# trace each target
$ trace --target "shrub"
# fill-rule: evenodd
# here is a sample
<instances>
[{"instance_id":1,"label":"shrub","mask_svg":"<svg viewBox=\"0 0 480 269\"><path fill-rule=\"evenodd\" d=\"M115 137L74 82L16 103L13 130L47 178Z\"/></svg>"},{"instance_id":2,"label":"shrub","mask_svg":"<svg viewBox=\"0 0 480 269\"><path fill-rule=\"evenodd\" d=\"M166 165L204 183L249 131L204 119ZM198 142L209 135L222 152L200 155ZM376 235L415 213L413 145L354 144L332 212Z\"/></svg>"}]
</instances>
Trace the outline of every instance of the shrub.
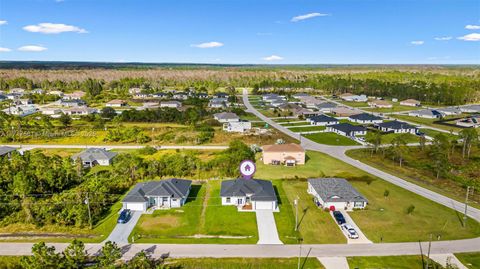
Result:
<instances>
[{"instance_id":1,"label":"shrub","mask_svg":"<svg viewBox=\"0 0 480 269\"><path fill-rule=\"evenodd\" d=\"M407 209L407 214L410 215L414 212L415 208L415 206L414 205L410 205Z\"/></svg>"}]
</instances>

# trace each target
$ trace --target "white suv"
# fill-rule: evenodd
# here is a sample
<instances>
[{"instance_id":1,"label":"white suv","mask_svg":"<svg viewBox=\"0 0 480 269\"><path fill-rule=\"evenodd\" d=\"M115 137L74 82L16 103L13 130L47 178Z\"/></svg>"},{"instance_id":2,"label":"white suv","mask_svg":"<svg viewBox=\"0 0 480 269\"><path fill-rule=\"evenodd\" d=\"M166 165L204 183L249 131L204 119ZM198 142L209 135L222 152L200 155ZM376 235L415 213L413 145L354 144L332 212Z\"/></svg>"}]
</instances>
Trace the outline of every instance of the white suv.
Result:
<instances>
[{"instance_id":1,"label":"white suv","mask_svg":"<svg viewBox=\"0 0 480 269\"><path fill-rule=\"evenodd\" d=\"M359 238L358 234L355 229L351 226L347 224L344 224L340 227L342 227L342 231L343 229L346 233L348 237L348 238L353 239L357 239Z\"/></svg>"}]
</instances>

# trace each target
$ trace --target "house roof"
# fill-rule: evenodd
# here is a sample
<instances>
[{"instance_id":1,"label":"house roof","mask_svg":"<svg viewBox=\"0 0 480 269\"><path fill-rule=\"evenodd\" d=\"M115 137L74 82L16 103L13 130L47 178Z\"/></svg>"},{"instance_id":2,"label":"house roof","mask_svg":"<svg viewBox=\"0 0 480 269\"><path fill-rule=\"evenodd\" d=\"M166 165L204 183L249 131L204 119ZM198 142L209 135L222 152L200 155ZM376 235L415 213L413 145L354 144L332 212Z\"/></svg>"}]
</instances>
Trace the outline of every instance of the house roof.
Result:
<instances>
[{"instance_id":1,"label":"house roof","mask_svg":"<svg viewBox=\"0 0 480 269\"><path fill-rule=\"evenodd\" d=\"M362 131L366 131L366 128L362 126L349 124L350 123L341 123L339 124L329 126L327 126L340 131L341 131L345 133L356 132Z\"/></svg>"},{"instance_id":2,"label":"house roof","mask_svg":"<svg viewBox=\"0 0 480 269\"><path fill-rule=\"evenodd\" d=\"M352 119L366 121L382 120L382 118L369 113L360 113L362 114L358 114L349 116L350 119Z\"/></svg>"},{"instance_id":3,"label":"house roof","mask_svg":"<svg viewBox=\"0 0 480 269\"><path fill-rule=\"evenodd\" d=\"M327 108L333 108L337 107L337 105L333 103L327 102L324 102L316 104L316 106L318 109Z\"/></svg>"},{"instance_id":4,"label":"house roof","mask_svg":"<svg viewBox=\"0 0 480 269\"><path fill-rule=\"evenodd\" d=\"M420 104L420 101L413 99L407 99L402 101L399 103L403 103L418 104L416 105Z\"/></svg>"},{"instance_id":5,"label":"house roof","mask_svg":"<svg viewBox=\"0 0 480 269\"><path fill-rule=\"evenodd\" d=\"M174 105L181 106L182 104L181 102L175 101L167 101L163 102L160 102L160 105Z\"/></svg>"},{"instance_id":6,"label":"house roof","mask_svg":"<svg viewBox=\"0 0 480 269\"><path fill-rule=\"evenodd\" d=\"M373 100L369 102L376 105L388 106L391 105L388 101L382 100Z\"/></svg>"},{"instance_id":7,"label":"house roof","mask_svg":"<svg viewBox=\"0 0 480 269\"><path fill-rule=\"evenodd\" d=\"M191 185L192 181L190 180L172 178L172 179L163 180L159 181L149 181L145 182L137 183L134 187L124 198L121 202L144 202L148 201L148 197L153 196L162 197L183 198L187 198Z\"/></svg>"},{"instance_id":8,"label":"house roof","mask_svg":"<svg viewBox=\"0 0 480 269\"><path fill-rule=\"evenodd\" d=\"M411 114L418 115L435 116L441 116L441 113L436 110L426 109L422 109L424 110L419 110L410 112Z\"/></svg>"},{"instance_id":9,"label":"house roof","mask_svg":"<svg viewBox=\"0 0 480 269\"><path fill-rule=\"evenodd\" d=\"M416 127L404 122L398 121L394 120L396 121L385 122L377 124L377 126L385 128L398 130L401 129L416 129Z\"/></svg>"},{"instance_id":10,"label":"house roof","mask_svg":"<svg viewBox=\"0 0 480 269\"><path fill-rule=\"evenodd\" d=\"M302 146L298 144L291 143L289 144L282 144L266 145L262 147L264 153L265 152L303 152L305 151L303 147Z\"/></svg>"},{"instance_id":11,"label":"house roof","mask_svg":"<svg viewBox=\"0 0 480 269\"><path fill-rule=\"evenodd\" d=\"M99 160L111 160L119 153L108 151L102 148L89 148L79 153L72 156L71 159L75 160L79 158L83 161L89 161L91 162Z\"/></svg>"},{"instance_id":12,"label":"house roof","mask_svg":"<svg viewBox=\"0 0 480 269\"><path fill-rule=\"evenodd\" d=\"M5 146L1 146L0 149L0 156L2 156L11 152L15 151L16 149L12 147Z\"/></svg>"},{"instance_id":13,"label":"house roof","mask_svg":"<svg viewBox=\"0 0 480 269\"><path fill-rule=\"evenodd\" d=\"M345 107L336 107L332 109L333 112L337 114L346 114L351 115L363 113L361 111L357 109L353 109Z\"/></svg>"},{"instance_id":14,"label":"house roof","mask_svg":"<svg viewBox=\"0 0 480 269\"><path fill-rule=\"evenodd\" d=\"M227 97L229 96L227 93L221 92L216 93L214 95L215 97L219 97L221 98L224 97L222 98Z\"/></svg>"},{"instance_id":15,"label":"house roof","mask_svg":"<svg viewBox=\"0 0 480 269\"><path fill-rule=\"evenodd\" d=\"M318 115L317 115L309 117L310 121L317 122L338 122L338 120L336 118L327 116L322 114Z\"/></svg>"},{"instance_id":16,"label":"house roof","mask_svg":"<svg viewBox=\"0 0 480 269\"><path fill-rule=\"evenodd\" d=\"M229 112L221 112L223 113L218 113L214 114L214 117L220 120L223 119L239 119L239 118L235 113Z\"/></svg>"},{"instance_id":17,"label":"house roof","mask_svg":"<svg viewBox=\"0 0 480 269\"><path fill-rule=\"evenodd\" d=\"M251 196L251 201L278 201L271 181L256 179L235 179L233 180L228 180L222 181L221 188L220 197L242 196Z\"/></svg>"},{"instance_id":18,"label":"house roof","mask_svg":"<svg viewBox=\"0 0 480 269\"><path fill-rule=\"evenodd\" d=\"M106 104L123 104L127 102L125 100L115 99L110 101Z\"/></svg>"},{"instance_id":19,"label":"house roof","mask_svg":"<svg viewBox=\"0 0 480 269\"><path fill-rule=\"evenodd\" d=\"M340 178L317 178L313 179L308 179L308 182L313 188L324 202L368 202L368 200L357 191L346 179Z\"/></svg>"}]
</instances>

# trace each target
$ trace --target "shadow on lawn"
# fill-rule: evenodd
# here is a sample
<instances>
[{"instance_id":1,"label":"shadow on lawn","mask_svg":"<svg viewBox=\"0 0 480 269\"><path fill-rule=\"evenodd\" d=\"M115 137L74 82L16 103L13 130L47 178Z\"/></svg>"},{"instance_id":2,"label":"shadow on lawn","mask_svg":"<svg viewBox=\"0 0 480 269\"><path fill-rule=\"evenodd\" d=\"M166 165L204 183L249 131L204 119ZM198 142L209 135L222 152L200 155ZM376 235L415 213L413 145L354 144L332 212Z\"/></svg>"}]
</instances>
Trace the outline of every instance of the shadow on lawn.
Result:
<instances>
[{"instance_id":1,"label":"shadow on lawn","mask_svg":"<svg viewBox=\"0 0 480 269\"><path fill-rule=\"evenodd\" d=\"M199 192L202 187L202 185L191 185L191 187L189 195L185 203L186 204L190 202L192 202L196 200Z\"/></svg>"}]
</instances>

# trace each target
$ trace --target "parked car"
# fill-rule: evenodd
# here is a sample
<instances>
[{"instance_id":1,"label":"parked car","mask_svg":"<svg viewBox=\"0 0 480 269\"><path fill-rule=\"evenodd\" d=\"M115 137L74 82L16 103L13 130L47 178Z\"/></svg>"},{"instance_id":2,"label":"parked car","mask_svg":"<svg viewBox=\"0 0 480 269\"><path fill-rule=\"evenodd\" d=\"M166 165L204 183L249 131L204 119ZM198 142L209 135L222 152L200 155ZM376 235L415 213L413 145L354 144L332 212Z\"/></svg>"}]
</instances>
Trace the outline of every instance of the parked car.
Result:
<instances>
[{"instance_id":1,"label":"parked car","mask_svg":"<svg viewBox=\"0 0 480 269\"><path fill-rule=\"evenodd\" d=\"M334 211L333 214L334 217L338 224L341 225L346 223L345 219L342 213L338 211Z\"/></svg>"},{"instance_id":2,"label":"parked car","mask_svg":"<svg viewBox=\"0 0 480 269\"><path fill-rule=\"evenodd\" d=\"M342 231L343 229L347 234L347 236L351 239L358 239L359 237L359 236L355 229L351 226L347 224L344 224L340 227L342 227Z\"/></svg>"},{"instance_id":3,"label":"parked car","mask_svg":"<svg viewBox=\"0 0 480 269\"><path fill-rule=\"evenodd\" d=\"M123 224L128 222L129 221L131 217L131 213L130 209L126 209L122 210L118 218L117 223Z\"/></svg>"}]
</instances>

